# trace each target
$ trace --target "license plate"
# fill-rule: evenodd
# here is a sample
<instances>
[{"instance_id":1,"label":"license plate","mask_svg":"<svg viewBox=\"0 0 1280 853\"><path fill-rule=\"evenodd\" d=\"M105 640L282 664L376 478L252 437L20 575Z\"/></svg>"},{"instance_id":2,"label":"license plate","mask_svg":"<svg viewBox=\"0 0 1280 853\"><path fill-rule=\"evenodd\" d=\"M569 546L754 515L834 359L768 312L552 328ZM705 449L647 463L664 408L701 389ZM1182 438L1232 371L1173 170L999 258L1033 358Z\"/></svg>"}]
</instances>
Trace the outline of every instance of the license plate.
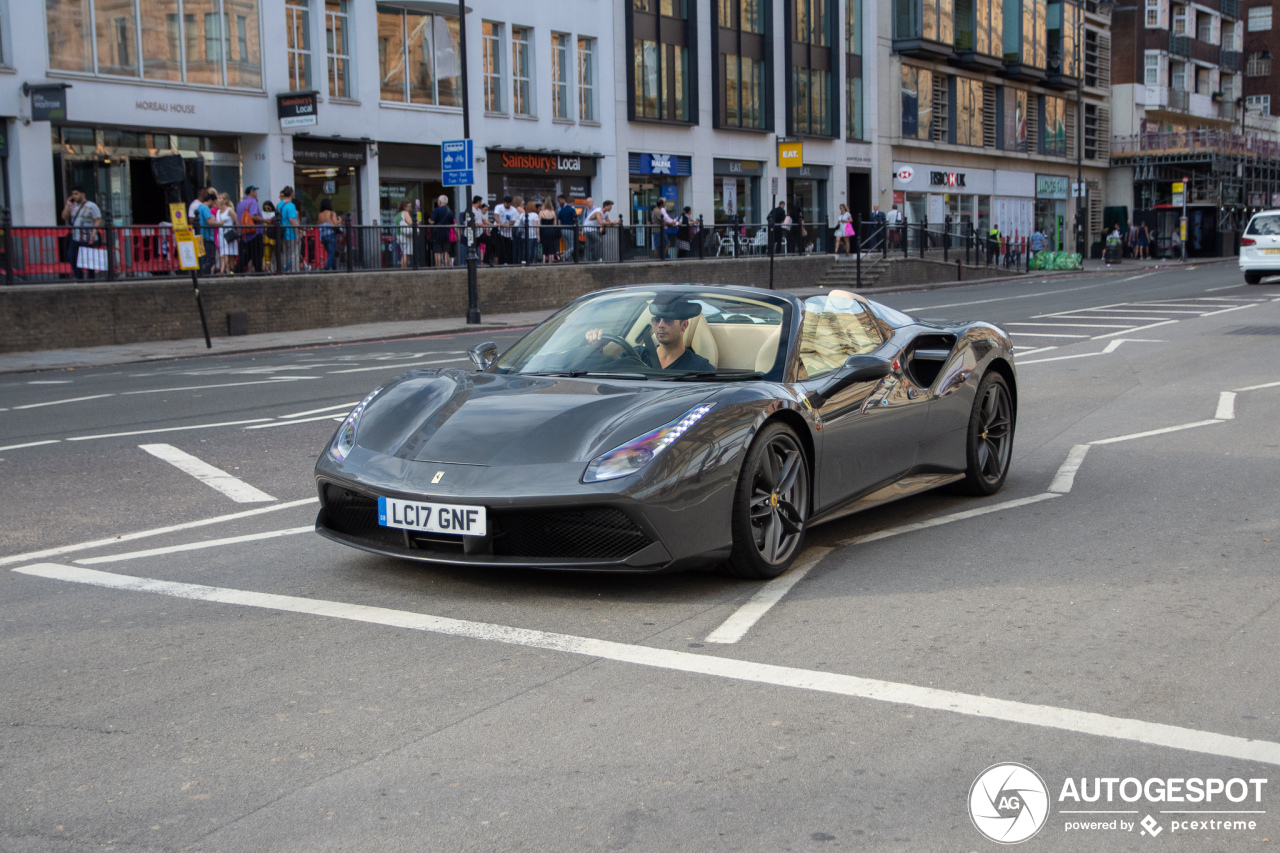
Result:
<instances>
[{"instance_id":1,"label":"license plate","mask_svg":"<svg viewBox=\"0 0 1280 853\"><path fill-rule=\"evenodd\" d=\"M1262 254L1269 255L1280 255L1280 248L1268 248L1262 250Z\"/></svg>"},{"instance_id":2,"label":"license plate","mask_svg":"<svg viewBox=\"0 0 1280 853\"><path fill-rule=\"evenodd\" d=\"M435 533L475 536L484 536L487 529L486 507L482 506L441 504L379 497L378 502L379 525L389 527Z\"/></svg>"}]
</instances>

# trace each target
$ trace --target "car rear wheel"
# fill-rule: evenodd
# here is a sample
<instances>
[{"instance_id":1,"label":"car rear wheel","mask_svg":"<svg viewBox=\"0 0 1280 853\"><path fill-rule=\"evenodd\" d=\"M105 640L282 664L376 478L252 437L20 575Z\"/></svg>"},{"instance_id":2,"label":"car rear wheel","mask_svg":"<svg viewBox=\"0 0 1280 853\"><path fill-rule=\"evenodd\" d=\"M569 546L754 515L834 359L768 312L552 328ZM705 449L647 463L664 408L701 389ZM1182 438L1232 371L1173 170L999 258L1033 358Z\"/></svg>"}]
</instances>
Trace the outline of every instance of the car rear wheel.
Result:
<instances>
[{"instance_id":1,"label":"car rear wheel","mask_svg":"<svg viewBox=\"0 0 1280 853\"><path fill-rule=\"evenodd\" d=\"M963 493L979 496L992 495L1002 487L1007 476L1011 455L1015 424L1011 394L1006 380L997 372L989 372L980 383L969 421L966 446L967 464L964 480L958 484Z\"/></svg>"},{"instance_id":2,"label":"car rear wheel","mask_svg":"<svg viewBox=\"0 0 1280 853\"><path fill-rule=\"evenodd\" d=\"M793 431L782 423L773 423L766 426L757 436L749 449L743 466L734 500L732 523L733 548L726 566L729 573L741 578L768 579L781 575L790 565L802 547L809 511L809 471L802 445Z\"/></svg>"},{"instance_id":3,"label":"car rear wheel","mask_svg":"<svg viewBox=\"0 0 1280 853\"><path fill-rule=\"evenodd\" d=\"M1245 282L1250 285L1255 285L1261 283L1262 278L1262 274L1257 272L1245 272L1244 275Z\"/></svg>"}]
</instances>

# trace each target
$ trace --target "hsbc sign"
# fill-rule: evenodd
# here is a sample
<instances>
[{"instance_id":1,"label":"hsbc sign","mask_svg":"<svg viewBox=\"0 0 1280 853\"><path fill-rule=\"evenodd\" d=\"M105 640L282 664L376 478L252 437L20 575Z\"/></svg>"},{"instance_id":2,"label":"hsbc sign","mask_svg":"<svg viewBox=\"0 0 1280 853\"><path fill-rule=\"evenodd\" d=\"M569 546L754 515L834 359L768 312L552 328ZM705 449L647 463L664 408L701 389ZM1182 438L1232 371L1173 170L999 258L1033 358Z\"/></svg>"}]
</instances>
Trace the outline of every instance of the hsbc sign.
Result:
<instances>
[{"instance_id":1,"label":"hsbc sign","mask_svg":"<svg viewBox=\"0 0 1280 853\"><path fill-rule=\"evenodd\" d=\"M910 183L914 177L914 170L908 166L904 166L897 171L896 175L897 179L904 183Z\"/></svg>"},{"instance_id":2,"label":"hsbc sign","mask_svg":"<svg viewBox=\"0 0 1280 853\"><path fill-rule=\"evenodd\" d=\"M957 187L965 187L965 173L957 172L930 171L930 186Z\"/></svg>"}]
</instances>

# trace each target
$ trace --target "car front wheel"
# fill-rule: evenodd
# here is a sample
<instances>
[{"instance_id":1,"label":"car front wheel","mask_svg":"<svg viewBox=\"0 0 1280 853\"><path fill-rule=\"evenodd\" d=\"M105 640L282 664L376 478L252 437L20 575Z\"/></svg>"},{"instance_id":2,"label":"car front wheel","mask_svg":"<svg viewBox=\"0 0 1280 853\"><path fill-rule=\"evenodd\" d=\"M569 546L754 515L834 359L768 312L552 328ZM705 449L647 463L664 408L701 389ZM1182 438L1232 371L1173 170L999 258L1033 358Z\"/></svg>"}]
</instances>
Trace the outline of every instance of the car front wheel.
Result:
<instances>
[{"instance_id":1,"label":"car front wheel","mask_svg":"<svg viewBox=\"0 0 1280 853\"><path fill-rule=\"evenodd\" d=\"M793 431L781 423L771 423L761 430L750 447L743 465L734 501L732 520L733 547L727 566L728 573L742 578L767 579L779 576L788 568L802 547L809 510L809 471L802 445Z\"/></svg>"}]
</instances>

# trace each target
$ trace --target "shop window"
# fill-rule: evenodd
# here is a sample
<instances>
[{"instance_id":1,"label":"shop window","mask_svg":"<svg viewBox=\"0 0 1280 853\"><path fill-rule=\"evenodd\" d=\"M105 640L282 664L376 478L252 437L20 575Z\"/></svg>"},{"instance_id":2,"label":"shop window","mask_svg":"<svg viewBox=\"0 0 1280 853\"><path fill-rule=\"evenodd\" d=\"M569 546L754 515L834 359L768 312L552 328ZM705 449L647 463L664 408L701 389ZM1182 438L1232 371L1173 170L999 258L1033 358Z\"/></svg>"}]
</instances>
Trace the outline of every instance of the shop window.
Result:
<instances>
[{"instance_id":1,"label":"shop window","mask_svg":"<svg viewBox=\"0 0 1280 853\"><path fill-rule=\"evenodd\" d=\"M427 105L456 107L461 105L460 70L458 55L458 18L410 11L397 6L379 5L377 10L380 80L380 96L383 101Z\"/></svg>"},{"instance_id":2,"label":"shop window","mask_svg":"<svg viewBox=\"0 0 1280 853\"><path fill-rule=\"evenodd\" d=\"M631 0L626 9L632 34L630 71L633 95L629 103L629 117L684 122L690 122L695 115L689 51L691 39L687 0Z\"/></svg>"},{"instance_id":3,"label":"shop window","mask_svg":"<svg viewBox=\"0 0 1280 853\"><path fill-rule=\"evenodd\" d=\"M716 68L718 104L715 126L766 129L768 125L769 66L766 60L767 49L764 28L767 0L718 0L718 28L715 32L715 42L718 59Z\"/></svg>"},{"instance_id":4,"label":"shop window","mask_svg":"<svg viewBox=\"0 0 1280 853\"><path fill-rule=\"evenodd\" d=\"M45 0L50 67L55 69L205 85L261 89L261 49L259 35L259 0ZM94 41L90 43L91 20Z\"/></svg>"},{"instance_id":5,"label":"shop window","mask_svg":"<svg viewBox=\"0 0 1280 853\"><path fill-rule=\"evenodd\" d=\"M350 24L348 0L326 0L325 11L329 93L332 98L352 98L351 81Z\"/></svg>"},{"instance_id":6,"label":"shop window","mask_svg":"<svg viewBox=\"0 0 1280 853\"><path fill-rule=\"evenodd\" d=\"M286 20L288 71L288 84L291 91L305 91L311 89L311 64L309 0L286 0L285 10Z\"/></svg>"},{"instance_id":7,"label":"shop window","mask_svg":"<svg viewBox=\"0 0 1280 853\"><path fill-rule=\"evenodd\" d=\"M979 147L983 146L983 87L980 81L963 78L955 78L956 92L955 111L956 123L955 144Z\"/></svg>"},{"instance_id":8,"label":"shop window","mask_svg":"<svg viewBox=\"0 0 1280 853\"><path fill-rule=\"evenodd\" d=\"M1067 156L1066 112L1067 104L1065 98L1046 95L1042 97L1040 144L1040 153L1046 155Z\"/></svg>"},{"instance_id":9,"label":"shop window","mask_svg":"<svg viewBox=\"0 0 1280 853\"><path fill-rule=\"evenodd\" d=\"M902 120L901 134L904 139L930 140L932 130L933 76L932 71L903 64L902 68L901 87L900 92L901 98Z\"/></svg>"},{"instance_id":10,"label":"shop window","mask_svg":"<svg viewBox=\"0 0 1280 853\"><path fill-rule=\"evenodd\" d=\"M502 50L501 45L503 24L484 20L482 24L482 71L484 94L484 108L486 112L499 113L504 112L502 95L501 58Z\"/></svg>"},{"instance_id":11,"label":"shop window","mask_svg":"<svg viewBox=\"0 0 1280 853\"><path fill-rule=\"evenodd\" d=\"M513 112L517 115L533 116L534 112L531 79L532 75L531 38L531 30L523 27L512 27L512 100Z\"/></svg>"},{"instance_id":12,"label":"shop window","mask_svg":"<svg viewBox=\"0 0 1280 853\"><path fill-rule=\"evenodd\" d=\"M596 50L596 38L579 37L577 41L577 75L579 119L585 122L593 122L598 121L596 110L595 58Z\"/></svg>"},{"instance_id":13,"label":"shop window","mask_svg":"<svg viewBox=\"0 0 1280 853\"><path fill-rule=\"evenodd\" d=\"M835 61L831 47L835 4L824 0L788 0L789 37L786 42L787 58L789 109L789 133L834 136L832 74Z\"/></svg>"},{"instance_id":14,"label":"shop window","mask_svg":"<svg viewBox=\"0 0 1280 853\"><path fill-rule=\"evenodd\" d=\"M569 85L569 55L570 35L563 33L551 33L551 77L553 118L565 120L572 119Z\"/></svg>"}]
</instances>

